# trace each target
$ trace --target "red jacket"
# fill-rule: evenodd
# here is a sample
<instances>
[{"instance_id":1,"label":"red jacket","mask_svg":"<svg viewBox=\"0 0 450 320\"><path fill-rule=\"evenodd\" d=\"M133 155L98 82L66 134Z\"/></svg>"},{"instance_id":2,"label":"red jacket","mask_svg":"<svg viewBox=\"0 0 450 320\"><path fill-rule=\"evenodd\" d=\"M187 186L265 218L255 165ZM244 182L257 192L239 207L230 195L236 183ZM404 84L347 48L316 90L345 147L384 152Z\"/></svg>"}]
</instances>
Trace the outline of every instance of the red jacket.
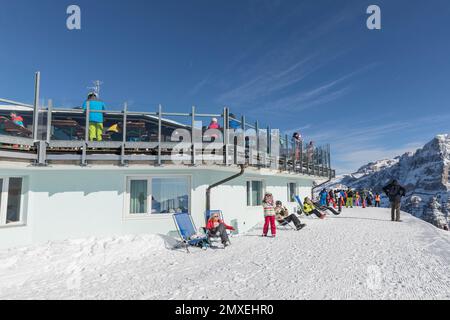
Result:
<instances>
[{"instance_id":1,"label":"red jacket","mask_svg":"<svg viewBox=\"0 0 450 320\"><path fill-rule=\"evenodd\" d=\"M210 230L214 229L214 223L212 219L208 220L206 227L209 231ZM229 230L235 230L234 227L230 226L225 223L224 222L223 220L219 220L218 223L220 224L224 224L225 228Z\"/></svg>"}]
</instances>

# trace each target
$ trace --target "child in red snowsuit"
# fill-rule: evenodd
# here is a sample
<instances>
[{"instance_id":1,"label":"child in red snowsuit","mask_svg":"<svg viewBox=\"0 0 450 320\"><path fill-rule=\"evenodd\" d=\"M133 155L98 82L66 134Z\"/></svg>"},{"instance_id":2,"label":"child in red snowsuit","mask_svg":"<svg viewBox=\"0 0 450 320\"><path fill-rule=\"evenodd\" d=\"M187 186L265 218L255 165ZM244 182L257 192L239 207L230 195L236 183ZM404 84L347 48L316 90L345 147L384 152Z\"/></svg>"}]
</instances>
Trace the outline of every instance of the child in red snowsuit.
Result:
<instances>
[{"instance_id":1,"label":"child in red snowsuit","mask_svg":"<svg viewBox=\"0 0 450 320\"><path fill-rule=\"evenodd\" d=\"M262 204L264 211L265 222L263 230L263 237L267 236L269 227L270 224L271 232L272 236L275 237L276 235L276 228L275 219L276 215L275 210L275 206L273 196L271 193L266 193L263 200Z\"/></svg>"}]
</instances>

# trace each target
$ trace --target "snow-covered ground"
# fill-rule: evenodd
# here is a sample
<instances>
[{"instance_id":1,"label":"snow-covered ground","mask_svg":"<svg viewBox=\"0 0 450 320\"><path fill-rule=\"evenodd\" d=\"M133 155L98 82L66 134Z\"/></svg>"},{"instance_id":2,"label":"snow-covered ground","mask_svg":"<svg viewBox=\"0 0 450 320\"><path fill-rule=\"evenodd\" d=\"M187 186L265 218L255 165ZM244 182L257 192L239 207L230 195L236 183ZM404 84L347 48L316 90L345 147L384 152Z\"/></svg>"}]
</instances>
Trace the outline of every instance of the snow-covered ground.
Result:
<instances>
[{"instance_id":1,"label":"snow-covered ground","mask_svg":"<svg viewBox=\"0 0 450 320\"><path fill-rule=\"evenodd\" d=\"M402 223L391 223L388 209L347 209L339 217L331 216L324 220L309 218L301 219L309 225L303 231L279 230L276 238L260 238L261 226L257 227L249 233L233 238L231 248L203 250L194 248L189 255L183 250L169 250L171 242L169 238L152 235L102 239L89 239L51 243L45 245L0 251L0 299L217 299L450 299L450 234L405 213Z\"/></svg>"}]
</instances>

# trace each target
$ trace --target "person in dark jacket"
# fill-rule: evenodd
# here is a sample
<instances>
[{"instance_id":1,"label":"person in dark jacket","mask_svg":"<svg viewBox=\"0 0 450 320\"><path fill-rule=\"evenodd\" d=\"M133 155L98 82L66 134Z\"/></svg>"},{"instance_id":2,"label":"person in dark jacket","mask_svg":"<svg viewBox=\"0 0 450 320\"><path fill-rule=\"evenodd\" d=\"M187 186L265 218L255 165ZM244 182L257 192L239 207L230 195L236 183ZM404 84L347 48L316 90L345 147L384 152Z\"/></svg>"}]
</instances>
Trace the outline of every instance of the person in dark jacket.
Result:
<instances>
[{"instance_id":1,"label":"person in dark jacket","mask_svg":"<svg viewBox=\"0 0 450 320\"><path fill-rule=\"evenodd\" d=\"M354 195L353 191L349 188L347 192L346 208L350 207L353 208L353 197Z\"/></svg>"},{"instance_id":2,"label":"person in dark jacket","mask_svg":"<svg viewBox=\"0 0 450 320\"><path fill-rule=\"evenodd\" d=\"M406 192L405 188L399 184L397 180L394 179L394 180L383 188L383 190L389 199L391 206L391 220L399 222L400 220L401 197L405 196Z\"/></svg>"},{"instance_id":3,"label":"person in dark jacket","mask_svg":"<svg viewBox=\"0 0 450 320\"><path fill-rule=\"evenodd\" d=\"M299 219L295 214L289 214L289 213L288 209L284 206L283 205L281 201L276 201L275 214L276 212L276 219L280 224L293 222L297 230L300 230L306 226L306 224L302 224Z\"/></svg>"}]
</instances>

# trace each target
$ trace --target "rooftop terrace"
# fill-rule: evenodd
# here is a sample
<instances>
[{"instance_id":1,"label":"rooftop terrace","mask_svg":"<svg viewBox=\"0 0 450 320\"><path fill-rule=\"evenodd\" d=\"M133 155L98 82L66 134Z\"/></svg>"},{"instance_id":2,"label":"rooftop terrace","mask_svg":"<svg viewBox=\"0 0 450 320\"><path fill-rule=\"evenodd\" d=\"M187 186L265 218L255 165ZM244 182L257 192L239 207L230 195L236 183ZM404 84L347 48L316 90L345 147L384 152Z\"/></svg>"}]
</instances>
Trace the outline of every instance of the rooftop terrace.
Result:
<instances>
[{"instance_id":1,"label":"rooftop terrace","mask_svg":"<svg viewBox=\"0 0 450 320\"><path fill-rule=\"evenodd\" d=\"M46 106L39 104L40 76L37 72L35 83L35 98L33 104L29 104L0 98L0 103L6 104L0 106L0 161L26 161L38 166L42 166L60 163L71 163L82 166L106 162L124 166L135 163L146 164L153 166L168 165L173 163L189 165L218 165L227 166L243 164L260 168L270 168L285 172L322 177L335 177L335 171L331 169L330 146L314 146L292 141L288 135L280 136L278 130L274 130L267 126L263 127L257 122L249 123L244 115L237 119L231 116L229 108L225 107L220 114L198 114L195 107L190 108L189 112L183 113L168 112L159 104L154 112L132 111L124 104L122 110L94 111L104 113L104 126L102 141L89 141L89 121L90 107L69 109L53 107L50 99ZM12 111L23 117L24 127L12 121L9 116ZM211 118L217 118L220 126L218 130L207 129Z\"/></svg>"}]
</instances>

